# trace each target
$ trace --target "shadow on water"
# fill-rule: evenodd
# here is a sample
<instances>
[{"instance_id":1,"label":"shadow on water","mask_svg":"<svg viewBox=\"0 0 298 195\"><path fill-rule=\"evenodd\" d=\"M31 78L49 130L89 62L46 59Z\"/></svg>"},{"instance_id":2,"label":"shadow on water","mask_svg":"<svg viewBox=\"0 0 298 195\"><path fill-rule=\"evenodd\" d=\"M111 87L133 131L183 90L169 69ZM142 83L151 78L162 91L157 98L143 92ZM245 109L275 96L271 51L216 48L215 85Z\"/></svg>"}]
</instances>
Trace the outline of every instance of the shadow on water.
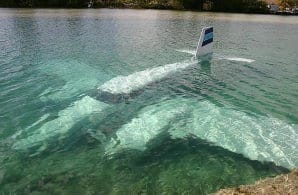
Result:
<instances>
[{"instance_id":1,"label":"shadow on water","mask_svg":"<svg viewBox=\"0 0 298 195\"><path fill-rule=\"evenodd\" d=\"M252 183L256 180L262 178L288 172L286 168L280 167L268 162L262 162L250 160L239 154L234 153L205 141L196 138L190 137L186 139L170 139L168 134L157 136L165 138L162 142L159 140L153 140L148 144L149 148L145 152L141 152L133 150L127 150L112 156L104 156L102 148L99 146L91 148L87 145L76 148L72 151L58 153L45 157L43 156L27 159L18 158L2 167L0 171L3 175L0 181L0 192L5 193L22 194L26 193L41 194L47 193L52 194L96 194L186 194L204 194L211 193L221 188L235 186L242 184Z\"/></svg>"},{"instance_id":2,"label":"shadow on water","mask_svg":"<svg viewBox=\"0 0 298 195\"><path fill-rule=\"evenodd\" d=\"M132 161L127 162L127 158L124 157L123 153L111 161L115 169L110 169L109 165L105 168L118 172L122 172L126 177L127 183L118 184L122 193L134 193L136 194L144 192L150 194L182 194L186 193L191 194L209 194L222 188L252 183L257 179L273 176L277 174L288 172L288 169L278 166L270 162L261 162L247 159L244 156L213 145L207 141L191 137L185 139L167 139L156 147L152 147L143 153L134 154L127 152L126 156L134 156ZM111 180L117 180L112 173L110 176Z\"/></svg>"},{"instance_id":3,"label":"shadow on water","mask_svg":"<svg viewBox=\"0 0 298 195\"><path fill-rule=\"evenodd\" d=\"M211 75L211 62L206 60L204 61L203 61L199 63L201 68L201 72L206 75Z\"/></svg>"}]
</instances>

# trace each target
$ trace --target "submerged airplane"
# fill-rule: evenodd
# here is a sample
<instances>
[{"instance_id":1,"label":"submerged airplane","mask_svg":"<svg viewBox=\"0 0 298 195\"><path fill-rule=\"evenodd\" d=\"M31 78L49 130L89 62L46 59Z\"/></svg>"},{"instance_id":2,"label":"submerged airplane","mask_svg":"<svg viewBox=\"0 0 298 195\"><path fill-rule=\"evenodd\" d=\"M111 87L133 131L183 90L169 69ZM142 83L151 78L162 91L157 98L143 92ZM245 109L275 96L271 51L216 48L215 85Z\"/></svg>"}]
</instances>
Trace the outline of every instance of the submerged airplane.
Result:
<instances>
[{"instance_id":1,"label":"submerged airplane","mask_svg":"<svg viewBox=\"0 0 298 195\"><path fill-rule=\"evenodd\" d=\"M13 149L28 152L34 155L46 150L52 144L67 137L71 137L76 129L80 128L81 121L90 120L96 120L99 122L102 120L116 108L110 104L112 102L118 102L131 96L139 90L153 83L163 79L176 72L197 64L197 59L204 60L210 60L212 56L213 40L213 27L204 27L202 30L195 54L194 59L184 62L170 64L145 70L126 76L118 76L106 82L99 87L98 88L98 95L95 99L89 96L86 96L72 104L72 105L58 113L58 117L45 123L46 120L41 120L42 125L38 124L39 128L28 135L24 138L20 139L16 139L21 133L17 133L14 137L16 140L12 147ZM100 101L103 97L106 101Z\"/></svg>"},{"instance_id":2,"label":"submerged airplane","mask_svg":"<svg viewBox=\"0 0 298 195\"><path fill-rule=\"evenodd\" d=\"M212 58L213 40L213 27L206 27L202 29L200 37L194 57L190 60L183 62L170 64L140 71L127 76L118 76L106 82L97 88L99 94L95 98L88 96L86 96L75 102L65 109L59 112L57 118L48 121L47 116L36 124L30 127L31 132L28 133L28 129L23 132L18 132L12 137L14 141L12 148L19 151L24 151L32 155L36 155L56 145L57 142L62 144L66 137L79 137L80 131L77 130L82 128L82 121L86 121L91 124L91 123L98 124L119 108L110 103L119 102L139 94L137 93L145 87L163 79L177 72L188 68L197 64L198 60L202 62L210 60Z\"/></svg>"},{"instance_id":3,"label":"submerged airplane","mask_svg":"<svg viewBox=\"0 0 298 195\"><path fill-rule=\"evenodd\" d=\"M296 142L298 134L292 135L297 126L289 125L277 119L263 116L258 118L236 110L216 106L206 100L202 101L195 99L180 97L161 99L157 102L151 102L143 107L138 107L137 113L124 123L114 128L110 137L98 125L109 121L111 114L124 113L134 107L135 101L130 104L113 104L113 102L120 102L128 98L133 98L143 91L146 86L150 85L197 64L212 59L236 61L250 63L254 60L242 58L234 58L218 57L212 54L213 42L213 27L207 27L202 29L201 35L195 52L191 51L182 51L194 55L191 60L157 67L137 72L127 76L118 76L104 83L97 88L98 94L96 98L86 95L59 112L56 118L50 120L49 114L44 115L35 123L26 129L18 132L11 137L14 143L12 149L23 152L31 156L37 155L45 151L67 149L68 144L74 143L84 134L88 133L103 144L105 154L109 156L126 149L134 149L140 151L146 150L153 140L161 140L166 132L173 138L184 138L191 135L210 141L233 152L244 154L251 159L273 161L280 165L288 167L297 167L297 158L292 147ZM282 131L274 131L276 135L272 137L269 129L282 129ZM282 139L289 134L287 142ZM89 76L93 70L88 72ZM254 135L259 132L258 136Z\"/></svg>"}]
</instances>

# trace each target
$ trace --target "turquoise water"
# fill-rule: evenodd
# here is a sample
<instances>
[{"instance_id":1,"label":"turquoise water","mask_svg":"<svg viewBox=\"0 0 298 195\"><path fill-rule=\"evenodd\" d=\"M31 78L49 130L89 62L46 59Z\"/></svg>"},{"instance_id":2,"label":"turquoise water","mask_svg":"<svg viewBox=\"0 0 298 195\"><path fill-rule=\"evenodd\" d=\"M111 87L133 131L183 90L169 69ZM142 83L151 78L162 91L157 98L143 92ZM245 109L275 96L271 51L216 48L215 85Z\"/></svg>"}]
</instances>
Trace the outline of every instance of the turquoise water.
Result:
<instances>
[{"instance_id":1,"label":"turquoise water","mask_svg":"<svg viewBox=\"0 0 298 195\"><path fill-rule=\"evenodd\" d=\"M297 17L292 17L143 10L70 10L0 9L0 192L6 194L142 194L202 194L211 193L221 188L253 183L257 179L282 173L298 166L298 62ZM200 30L203 26L214 26L214 55L210 62L192 61L190 53L195 50ZM119 92L117 95L100 93L103 88ZM120 93L132 89L130 95ZM150 85L144 85L149 80Z\"/></svg>"}]
</instances>

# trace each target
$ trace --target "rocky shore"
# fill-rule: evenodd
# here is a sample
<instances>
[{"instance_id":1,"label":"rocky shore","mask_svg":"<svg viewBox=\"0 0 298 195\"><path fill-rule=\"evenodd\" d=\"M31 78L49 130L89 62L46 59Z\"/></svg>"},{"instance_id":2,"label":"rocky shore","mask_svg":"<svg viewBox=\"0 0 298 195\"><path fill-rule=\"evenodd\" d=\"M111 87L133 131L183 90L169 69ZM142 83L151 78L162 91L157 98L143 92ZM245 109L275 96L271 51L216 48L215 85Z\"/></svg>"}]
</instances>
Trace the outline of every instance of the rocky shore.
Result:
<instances>
[{"instance_id":1,"label":"rocky shore","mask_svg":"<svg viewBox=\"0 0 298 195\"><path fill-rule=\"evenodd\" d=\"M242 185L238 187L234 188L223 189L213 194L214 195L247 195L245 194L253 195L257 195L261 194L266 195L297 195L298 193L298 169L295 169L290 172L291 173L279 175L273 178L267 178L256 182L255 184L251 185Z\"/></svg>"}]
</instances>

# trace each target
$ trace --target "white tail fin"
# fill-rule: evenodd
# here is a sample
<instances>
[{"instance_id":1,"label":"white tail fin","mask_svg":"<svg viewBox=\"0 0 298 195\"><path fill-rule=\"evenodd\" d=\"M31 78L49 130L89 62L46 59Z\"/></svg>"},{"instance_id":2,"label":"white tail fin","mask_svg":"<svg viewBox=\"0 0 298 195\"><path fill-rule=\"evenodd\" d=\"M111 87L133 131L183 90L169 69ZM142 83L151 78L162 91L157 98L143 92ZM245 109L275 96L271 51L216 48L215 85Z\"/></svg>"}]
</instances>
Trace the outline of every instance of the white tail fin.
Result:
<instances>
[{"instance_id":1,"label":"white tail fin","mask_svg":"<svg viewBox=\"0 0 298 195\"><path fill-rule=\"evenodd\" d=\"M197 46L196 53L195 57L198 58L204 56L208 54L212 54L213 50L213 27L204 27L202 30L199 41Z\"/></svg>"}]
</instances>

